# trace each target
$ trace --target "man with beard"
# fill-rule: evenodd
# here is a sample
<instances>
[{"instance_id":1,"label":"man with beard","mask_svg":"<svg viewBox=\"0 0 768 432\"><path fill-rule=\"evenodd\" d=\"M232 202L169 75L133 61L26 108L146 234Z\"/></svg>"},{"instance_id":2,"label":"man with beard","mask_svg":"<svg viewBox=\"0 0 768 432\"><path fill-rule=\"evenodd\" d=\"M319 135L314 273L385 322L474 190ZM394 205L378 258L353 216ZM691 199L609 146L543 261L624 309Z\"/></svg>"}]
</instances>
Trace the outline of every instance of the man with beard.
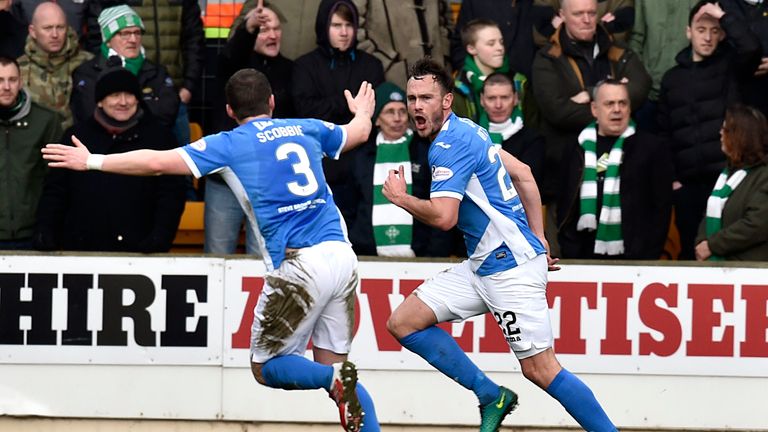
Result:
<instances>
[{"instance_id":1,"label":"man with beard","mask_svg":"<svg viewBox=\"0 0 768 432\"><path fill-rule=\"evenodd\" d=\"M390 171L383 190L385 197L425 223L446 230L457 225L464 234L469 259L442 272L418 287L392 314L387 324L389 330L405 348L419 355L440 371L478 396L481 418L480 432L497 431L504 417L516 407L518 398L514 392L495 383L477 367L461 349L454 338L436 325L441 322L461 320L490 312L494 315L508 344L519 360L524 376L558 400L585 430L602 432L616 430L589 388L575 376L559 365L552 348L553 339L546 296L547 269L556 270L556 261L548 258L538 189L529 168L491 142L487 132L469 120L457 117L451 110L453 81L449 73L431 60L423 60L413 65L407 87L408 109L418 135L434 141L428 155L433 174L430 199L419 199L407 193L403 167Z\"/></svg>"}]
</instances>

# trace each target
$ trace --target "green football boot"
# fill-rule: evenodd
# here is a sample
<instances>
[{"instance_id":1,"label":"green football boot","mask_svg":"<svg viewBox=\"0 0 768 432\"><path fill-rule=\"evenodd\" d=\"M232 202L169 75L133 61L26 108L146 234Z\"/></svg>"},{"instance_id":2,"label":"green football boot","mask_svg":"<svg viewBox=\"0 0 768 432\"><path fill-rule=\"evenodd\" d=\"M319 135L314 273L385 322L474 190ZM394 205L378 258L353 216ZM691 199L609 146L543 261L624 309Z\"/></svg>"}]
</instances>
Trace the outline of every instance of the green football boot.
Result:
<instances>
[{"instance_id":1,"label":"green football boot","mask_svg":"<svg viewBox=\"0 0 768 432\"><path fill-rule=\"evenodd\" d=\"M494 401L486 405L480 407L481 421L480 432L494 432L498 431L503 419L512 411L517 407L518 401L518 395L511 390L501 385L499 397Z\"/></svg>"}]
</instances>

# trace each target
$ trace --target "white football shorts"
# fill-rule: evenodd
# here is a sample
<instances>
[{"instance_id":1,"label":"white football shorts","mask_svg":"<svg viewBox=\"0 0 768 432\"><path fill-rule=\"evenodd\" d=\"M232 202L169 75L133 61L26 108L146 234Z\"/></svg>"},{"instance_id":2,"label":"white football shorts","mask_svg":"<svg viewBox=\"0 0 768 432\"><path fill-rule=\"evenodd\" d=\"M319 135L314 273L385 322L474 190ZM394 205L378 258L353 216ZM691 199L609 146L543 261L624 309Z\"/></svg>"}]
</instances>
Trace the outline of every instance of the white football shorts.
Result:
<instances>
[{"instance_id":1,"label":"white football shorts","mask_svg":"<svg viewBox=\"0 0 768 432\"><path fill-rule=\"evenodd\" d=\"M415 295L433 310L439 322L464 320L470 317L483 314L490 311L499 325L504 337L519 360L540 353L553 345L553 337L546 294L547 276L547 256L542 254L514 268L488 276L479 276L471 270L470 263L466 260L426 281L414 291Z\"/></svg>"},{"instance_id":2,"label":"white football shorts","mask_svg":"<svg viewBox=\"0 0 768 432\"><path fill-rule=\"evenodd\" d=\"M351 343L354 320L355 296L359 281L357 271L357 258L349 244L337 241L327 241L313 246L289 252L279 268L265 275L265 283L254 311L254 319L251 330L251 362L262 363L276 356L293 354L304 355L311 337L314 346L340 354L348 354Z\"/></svg>"}]
</instances>

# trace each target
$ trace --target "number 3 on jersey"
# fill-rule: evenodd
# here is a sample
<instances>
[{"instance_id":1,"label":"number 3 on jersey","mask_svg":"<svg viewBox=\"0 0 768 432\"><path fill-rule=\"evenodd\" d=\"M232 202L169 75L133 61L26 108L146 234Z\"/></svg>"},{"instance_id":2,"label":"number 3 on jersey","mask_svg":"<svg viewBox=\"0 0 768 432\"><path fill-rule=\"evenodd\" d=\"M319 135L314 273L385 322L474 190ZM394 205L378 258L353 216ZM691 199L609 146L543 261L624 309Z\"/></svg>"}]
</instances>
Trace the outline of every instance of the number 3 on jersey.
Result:
<instances>
[{"instance_id":1,"label":"number 3 on jersey","mask_svg":"<svg viewBox=\"0 0 768 432\"><path fill-rule=\"evenodd\" d=\"M305 149L301 146L295 143L286 143L279 146L276 151L276 156L279 161L287 160L290 154L295 154L299 161L292 165L295 174L302 176L306 179L301 184L297 181L288 182L287 185L289 191L294 194L302 197L314 194L318 188L318 182L311 168L310 161Z\"/></svg>"}]
</instances>

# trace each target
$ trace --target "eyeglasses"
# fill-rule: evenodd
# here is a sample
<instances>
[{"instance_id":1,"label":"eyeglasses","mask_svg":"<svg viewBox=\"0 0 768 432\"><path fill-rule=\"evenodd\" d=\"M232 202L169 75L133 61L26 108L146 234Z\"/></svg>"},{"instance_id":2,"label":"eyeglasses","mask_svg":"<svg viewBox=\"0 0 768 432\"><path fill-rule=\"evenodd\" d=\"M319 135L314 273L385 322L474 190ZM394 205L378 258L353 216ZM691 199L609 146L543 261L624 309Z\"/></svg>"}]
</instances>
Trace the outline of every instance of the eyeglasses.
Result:
<instances>
[{"instance_id":1,"label":"eyeglasses","mask_svg":"<svg viewBox=\"0 0 768 432\"><path fill-rule=\"evenodd\" d=\"M135 30L123 30L117 33L116 32L116 36L119 36L121 40L127 40L131 38L132 36L138 39L141 38L143 32L139 29Z\"/></svg>"}]
</instances>

